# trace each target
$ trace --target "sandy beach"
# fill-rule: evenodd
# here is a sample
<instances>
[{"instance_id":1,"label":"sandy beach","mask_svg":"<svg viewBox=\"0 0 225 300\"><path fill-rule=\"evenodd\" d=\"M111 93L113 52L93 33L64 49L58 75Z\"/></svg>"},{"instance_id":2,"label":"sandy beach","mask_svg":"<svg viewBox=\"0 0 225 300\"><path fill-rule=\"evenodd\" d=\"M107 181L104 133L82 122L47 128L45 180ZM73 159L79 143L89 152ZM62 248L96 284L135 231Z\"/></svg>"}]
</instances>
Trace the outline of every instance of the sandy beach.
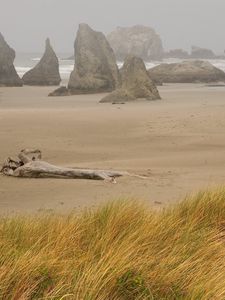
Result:
<instances>
[{"instance_id":1,"label":"sandy beach","mask_svg":"<svg viewBox=\"0 0 225 300\"><path fill-rule=\"evenodd\" d=\"M134 177L124 177L117 180L117 185L99 181L50 179L20 179L0 176L0 213L36 212L42 210L66 211L83 207L97 205L102 202L120 198L143 200L157 208L182 199L185 195L216 184L225 184L225 120L224 116L225 106L225 87L214 88L201 85L179 84L160 86L159 90L162 100L152 102L142 101L117 105L97 103L104 95L87 95L52 98L46 96L55 88L43 87L0 88L0 159L2 163L8 156L16 155L22 148L40 148L43 153L43 159L51 163L62 166L96 168L121 170L140 175L146 175L146 180Z\"/></svg>"}]
</instances>

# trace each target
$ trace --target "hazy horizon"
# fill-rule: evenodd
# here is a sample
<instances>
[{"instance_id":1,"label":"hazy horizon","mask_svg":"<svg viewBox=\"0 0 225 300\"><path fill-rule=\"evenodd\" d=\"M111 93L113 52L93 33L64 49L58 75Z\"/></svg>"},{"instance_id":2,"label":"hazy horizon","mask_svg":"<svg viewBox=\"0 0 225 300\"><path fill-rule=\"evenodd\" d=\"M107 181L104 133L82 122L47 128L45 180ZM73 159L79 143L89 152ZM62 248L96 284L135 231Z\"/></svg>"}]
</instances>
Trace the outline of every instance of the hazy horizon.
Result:
<instances>
[{"instance_id":1,"label":"hazy horizon","mask_svg":"<svg viewBox=\"0 0 225 300\"><path fill-rule=\"evenodd\" d=\"M85 0L69 0L65 1L53 0L21 0L16 3L12 0L1 0L0 22L1 24L0 30L9 44L18 52L42 52L44 47L44 42L46 37L50 37L53 46L58 53L72 53L77 28L79 23L88 23L93 29L101 31L107 34L119 26L132 26L138 24L153 27L161 37L165 51L166 50L177 48L182 48L189 51L192 45L213 49L212 50L217 53L223 53L225 48L225 38L224 33L220 33L225 27L225 20L224 16L225 8L225 0L168 0L165 4L165 0L133 0L132 2L125 0L122 3L118 0L110 1L96 0L92 2Z\"/></svg>"}]
</instances>

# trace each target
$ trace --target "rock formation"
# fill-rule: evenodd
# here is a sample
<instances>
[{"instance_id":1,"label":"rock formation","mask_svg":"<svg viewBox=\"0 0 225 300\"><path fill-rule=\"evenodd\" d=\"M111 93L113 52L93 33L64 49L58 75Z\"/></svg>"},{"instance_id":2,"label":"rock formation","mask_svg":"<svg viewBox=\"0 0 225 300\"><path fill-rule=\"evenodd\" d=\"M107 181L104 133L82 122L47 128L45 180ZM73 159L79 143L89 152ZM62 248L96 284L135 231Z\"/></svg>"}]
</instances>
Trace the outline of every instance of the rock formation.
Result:
<instances>
[{"instance_id":1,"label":"rock formation","mask_svg":"<svg viewBox=\"0 0 225 300\"><path fill-rule=\"evenodd\" d=\"M216 56L212 50L198 47L194 46L192 46L191 57L191 58L198 59L211 59L216 58Z\"/></svg>"},{"instance_id":2,"label":"rock formation","mask_svg":"<svg viewBox=\"0 0 225 300\"><path fill-rule=\"evenodd\" d=\"M59 62L57 57L53 49L50 44L50 40L48 38L46 41L46 47L45 52L43 56L37 65L32 69L26 73L24 75L22 79L24 83L24 84L28 85L41 86L50 86L59 85L61 81L59 70Z\"/></svg>"},{"instance_id":3,"label":"rock formation","mask_svg":"<svg viewBox=\"0 0 225 300\"><path fill-rule=\"evenodd\" d=\"M162 42L158 34L156 34L155 30L149 27L142 26L138 24L137 26L126 28L119 27L114 31L107 36L107 38L115 53L118 60L123 61L130 54L140 57L145 61L156 60L161 60L163 57L163 49Z\"/></svg>"},{"instance_id":4,"label":"rock formation","mask_svg":"<svg viewBox=\"0 0 225 300\"><path fill-rule=\"evenodd\" d=\"M99 93L97 92L108 92L113 90L119 85L120 81L119 71L116 63L116 59L113 51L104 35L100 32L93 31L87 24L80 24L79 27L75 43L75 63L74 70L71 74L68 86L68 88L72 94Z\"/></svg>"},{"instance_id":5,"label":"rock formation","mask_svg":"<svg viewBox=\"0 0 225 300\"><path fill-rule=\"evenodd\" d=\"M62 86L60 87L49 94L49 96L54 96L52 97L57 96L69 96L70 94L70 92L66 86Z\"/></svg>"},{"instance_id":6,"label":"rock formation","mask_svg":"<svg viewBox=\"0 0 225 300\"><path fill-rule=\"evenodd\" d=\"M164 57L167 58L174 58L185 59L189 58L189 53L186 51L182 49L175 49L171 50L167 52L164 53Z\"/></svg>"},{"instance_id":7,"label":"rock formation","mask_svg":"<svg viewBox=\"0 0 225 300\"><path fill-rule=\"evenodd\" d=\"M157 81L161 81L164 83L196 83L200 82L205 83L225 81L225 73L221 70L215 67L211 64L209 62L196 60L198 61L185 61L181 63L162 64L153 68L148 71L152 79Z\"/></svg>"},{"instance_id":8,"label":"rock formation","mask_svg":"<svg viewBox=\"0 0 225 300\"><path fill-rule=\"evenodd\" d=\"M158 79L159 80L155 79L151 78L151 79L156 86L163 86L163 82L162 81ZM148 75L149 75L149 74L148 73Z\"/></svg>"},{"instance_id":9,"label":"rock formation","mask_svg":"<svg viewBox=\"0 0 225 300\"><path fill-rule=\"evenodd\" d=\"M138 99L156 100L160 98L157 88L149 76L144 63L142 59L132 55L129 55L125 61L123 66L121 70L122 83L121 87L117 89L110 94L105 97L100 101L101 103L108 102L117 103L135 100Z\"/></svg>"},{"instance_id":10,"label":"rock formation","mask_svg":"<svg viewBox=\"0 0 225 300\"><path fill-rule=\"evenodd\" d=\"M0 32L0 86L22 86L22 81L18 75L13 64L15 57L15 52L13 49L9 47L9 46Z\"/></svg>"}]
</instances>

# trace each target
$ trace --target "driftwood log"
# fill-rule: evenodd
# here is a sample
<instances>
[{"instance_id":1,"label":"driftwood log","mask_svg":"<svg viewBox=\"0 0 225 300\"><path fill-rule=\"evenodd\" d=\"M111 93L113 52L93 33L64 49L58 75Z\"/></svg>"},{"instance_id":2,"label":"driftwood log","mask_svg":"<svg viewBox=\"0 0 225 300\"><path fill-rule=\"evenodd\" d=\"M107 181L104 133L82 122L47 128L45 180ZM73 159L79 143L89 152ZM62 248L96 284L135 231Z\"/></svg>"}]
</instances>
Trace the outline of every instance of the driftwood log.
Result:
<instances>
[{"instance_id":1,"label":"driftwood log","mask_svg":"<svg viewBox=\"0 0 225 300\"><path fill-rule=\"evenodd\" d=\"M101 180L105 180L109 181L114 182L116 177L120 177L125 175L129 175L129 173L116 171L104 170L81 169L77 168L69 168L56 166L42 160L42 154L40 150L24 149L19 153L17 161L11 158L6 159L2 166L1 173L8 176L27 178L59 178L82 179Z\"/></svg>"}]
</instances>

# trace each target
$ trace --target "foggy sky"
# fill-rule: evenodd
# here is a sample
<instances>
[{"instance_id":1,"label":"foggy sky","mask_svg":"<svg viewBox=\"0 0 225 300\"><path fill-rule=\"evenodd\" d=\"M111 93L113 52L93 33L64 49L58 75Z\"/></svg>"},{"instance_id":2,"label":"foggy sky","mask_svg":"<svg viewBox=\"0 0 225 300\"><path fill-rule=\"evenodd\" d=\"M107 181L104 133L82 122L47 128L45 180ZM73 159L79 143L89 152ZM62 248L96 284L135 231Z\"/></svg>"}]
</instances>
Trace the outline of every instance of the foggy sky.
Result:
<instances>
[{"instance_id":1,"label":"foggy sky","mask_svg":"<svg viewBox=\"0 0 225 300\"><path fill-rule=\"evenodd\" d=\"M84 22L89 24L94 29L107 33L119 26L130 26L138 24L150 26L154 28L160 34L165 49L182 48L190 50L191 45L195 45L210 48L217 53L222 53L225 48L225 0L0 0L0 30L9 44L17 51L22 52L38 52L43 50L45 37L50 37L53 45L57 52L73 53L73 45L78 24Z\"/></svg>"}]
</instances>

